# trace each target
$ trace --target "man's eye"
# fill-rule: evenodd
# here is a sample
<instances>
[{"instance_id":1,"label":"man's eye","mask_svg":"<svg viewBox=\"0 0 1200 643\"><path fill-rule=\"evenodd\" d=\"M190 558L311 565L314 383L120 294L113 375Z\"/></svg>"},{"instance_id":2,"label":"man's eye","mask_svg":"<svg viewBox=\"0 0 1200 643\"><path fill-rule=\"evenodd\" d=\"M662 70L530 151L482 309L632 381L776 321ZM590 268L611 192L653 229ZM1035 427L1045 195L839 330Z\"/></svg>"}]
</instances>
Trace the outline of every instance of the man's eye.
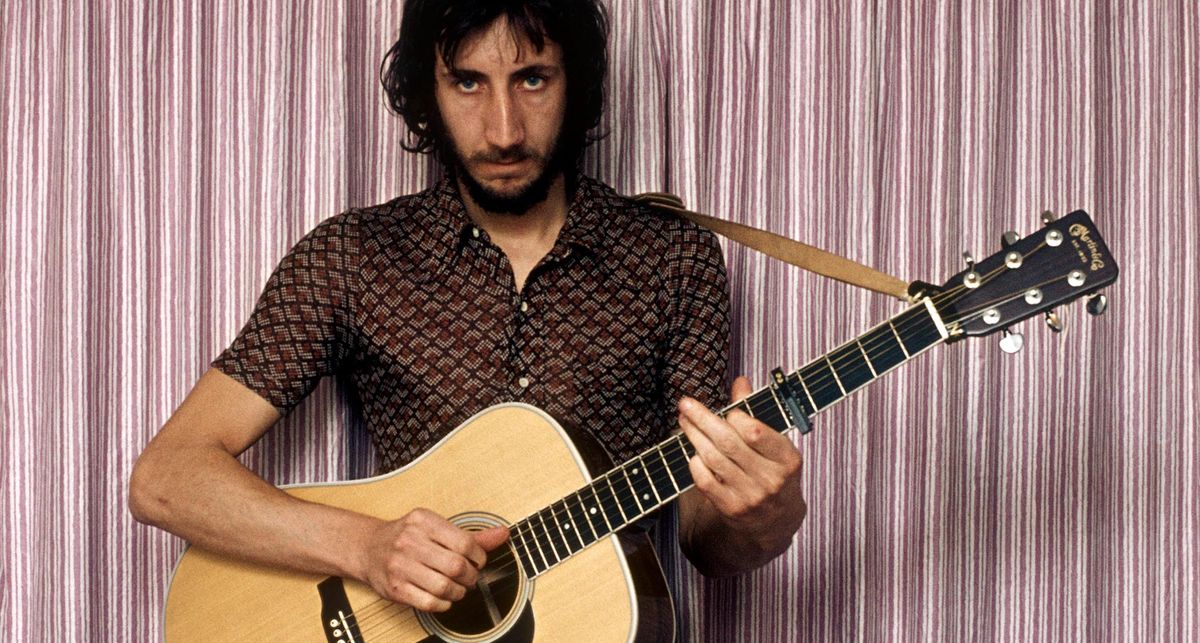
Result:
<instances>
[{"instance_id":1,"label":"man's eye","mask_svg":"<svg viewBox=\"0 0 1200 643\"><path fill-rule=\"evenodd\" d=\"M544 77L536 76L530 76L525 78L523 82L524 86L528 89L536 89L544 85L545 81Z\"/></svg>"},{"instance_id":2,"label":"man's eye","mask_svg":"<svg viewBox=\"0 0 1200 643\"><path fill-rule=\"evenodd\" d=\"M478 82L474 80L468 79L462 79L464 80L459 80L457 84L460 89L464 91L471 92L475 91L478 87Z\"/></svg>"}]
</instances>

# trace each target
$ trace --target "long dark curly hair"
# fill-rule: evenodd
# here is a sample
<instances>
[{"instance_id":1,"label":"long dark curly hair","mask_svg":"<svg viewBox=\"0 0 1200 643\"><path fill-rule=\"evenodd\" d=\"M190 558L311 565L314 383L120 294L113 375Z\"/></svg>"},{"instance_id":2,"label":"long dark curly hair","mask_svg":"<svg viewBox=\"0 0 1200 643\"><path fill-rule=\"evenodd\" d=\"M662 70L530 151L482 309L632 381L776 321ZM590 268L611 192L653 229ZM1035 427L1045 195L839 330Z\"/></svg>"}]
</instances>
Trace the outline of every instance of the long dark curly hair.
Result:
<instances>
[{"instance_id":1,"label":"long dark curly hair","mask_svg":"<svg viewBox=\"0 0 1200 643\"><path fill-rule=\"evenodd\" d=\"M523 34L540 53L547 38L562 47L567 84L567 107L558 150L565 167L577 167L583 150L602 136L594 132L601 118L607 58L608 19L603 6L596 0L408 0L404 8L399 37L381 63L381 79L391 108L404 119L410 133L402 143L404 150L419 153L434 153L444 165L448 164L452 151L438 113L434 91L435 56L439 50L445 64L451 69L459 47L465 38L504 15L515 33Z\"/></svg>"}]
</instances>

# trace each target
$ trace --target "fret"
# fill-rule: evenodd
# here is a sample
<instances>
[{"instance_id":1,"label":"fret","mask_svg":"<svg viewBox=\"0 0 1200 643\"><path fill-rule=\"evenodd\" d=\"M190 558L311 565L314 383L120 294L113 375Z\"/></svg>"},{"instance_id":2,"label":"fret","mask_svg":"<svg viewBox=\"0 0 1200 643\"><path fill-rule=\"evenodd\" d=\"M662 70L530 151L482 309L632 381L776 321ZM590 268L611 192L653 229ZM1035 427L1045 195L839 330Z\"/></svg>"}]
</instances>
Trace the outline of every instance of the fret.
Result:
<instances>
[{"instance_id":1,"label":"fret","mask_svg":"<svg viewBox=\"0 0 1200 643\"><path fill-rule=\"evenodd\" d=\"M824 359L829 368L829 372L833 375L834 381L844 397L848 393L845 387L842 383L833 364L828 355L825 355Z\"/></svg>"},{"instance_id":2,"label":"fret","mask_svg":"<svg viewBox=\"0 0 1200 643\"><path fill-rule=\"evenodd\" d=\"M593 486L596 495L600 503L600 510L604 515L606 521L609 525L610 531L614 531L627 521L610 480L611 472L598 480Z\"/></svg>"},{"instance_id":3,"label":"fret","mask_svg":"<svg viewBox=\"0 0 1200 643\"><path fill-rule=\"evenodd\" d=\"M666 456L662 449L664 445L660 445L654 449L658 456L658 460L669 478L673 488L673 494L681 492L682 488L676 479L672 472Z\"/></svg>"},{"instance_id":4,"label":"fret","mask_svg":"<svg viewBox=\"0 0 1200 643\"><path fill-rule=\"evenodd\" d=\"M873 378L869 367L860 351L853 344L847 344L832 351L828 354L826 359L832 364L846 395L871 382Z\"/></svg>"},{"instance_id":5,"label":"fret","mask_svg":"<svg viewBox=\"0 0 1200 643\"><path fill-rule=\"evenodd\" d=\"M544 512L539 512L535 515L540 526L541 535L545 539L539 538L539 534L535 531L535 542L544 543L547 551L554 556L555 560L551 565L556 564L566 558L565 545L555 542L554 534L546 524L542 514Z\"/></svg>"},{"instance_id":6,"label":"fret","mask_svg":"<svg viewBox=\"0 0 1200 643\"><path fill-rule=\"evenodd\" d=\"M890 319L887 323L896 339L900 347L904 354L906 359L911 359L911 355L905 345L893 322Z\"/></svg>"},{"instance_id":7,"label":"fret","mask_svg":"<svg viewBox=\"0 0 1200 643\"><path fill-rule=\"evenodd\" d=\"M691 446L683 435L678 435L660 448L664 451L664 457L676 486L681 490L693 483L688 464L689 459L694 452L689 453L687 448Z\"/></svg>"},{"instance_id":8,"label":"fret","mask_svg":"<svg viewBox=\"0 0 1200 643\"><path fill-rule=\"evenodd\" d=\"M564 538L564 542L572 554L582 549L586 546L578 529L574 527L565 499L551 505L551 513Z\"/></svg>"},{"instance_id":9,"label":"fret","mask_svg":"<svg viewBox=\"0 0 1200 643\"><path fill-rule=\"evenodd\" d=\"M521 562L522 566L527 578L533 578L538 572L535 559L524 537L522 526L525 523L518 523L514 527L513 531L518 537L520 546L524 551L524 555L518 557ZM516 544L514 541L514 548Z\"/></svg>"},{"instance_id":10,"label":"fret","mask_svg":"<svg viewBox=\"0 0 1200 643\"><path fill-rule=\"evenodd\" d=\"M905 362L908 358L899 341L898 336L891 330L890 323L870 331L862 336L860 343L878 373L884 373Z\"/></svg>"},{"instance_id":11,"label":"fret","mask_svg":"<svg viewBox=\"0 0 1200 643\"><path fill-rule=\"evenodd\" d=\"M770 393L775 406L781 414L786 416L782 405L776 393L774 388L769 387L765 390Z\"/></svg>"},{"instance_id":12,"label":"fret","mask_svg":"<svg viewBox=\"0 0 1200 643\"><path fill-rule=\"evenodd\" d=\"M650 511L662 502L662 497L660 497L641 456L636 456L631 462L632 466L623 467L633 487L644 512Z\"/></svg>"},{"instance_id":13,"label":"fret","mask_svg":"<svg viewBox=\"0 0 1200 643\"><path fill-rule=\"evenodd\" d=\"M629 477L627 463L618 469L617 485L619 489L619 493L618 500L622 503L622 507L626 510L627 522L631 522L639 516L645 511L639 494L639 490L634 486L632 481ZM628 490L628 498L624 495ZM627 501L631 499L632 504Z\"/></svg>"},{"instance_id":14,"label":"fret","mask_svg":"<svg viewBox=\"0 0 1200 643\"><path fill-rule=\"evenodd\" d=\"M542 565L541 564L542 570L548 569L552 564L546 555L533 530L534 529L532 521L533 517L532 516L524 522L529 528L529 539L533 541L534 546Z\"/></svg>"},{"instance_id":15,"label":"fret","mask_svg":"<svg viewBox=\"0 0 1200 643\"><path fill-rule=\"evenodd\" d=\"M598 539L601 535L614 532L612 520L610 521L597 491L597 482L592 485L581 490L577 494L581 499L584 511Z\"/></svg>"},{"instance_id":16,"label":"fret","mask_svg":"<svg viewBox=\"0 0 1200 643\"><path fill-rule=\"evenodd\" d=\"M581 541L581 547L585 547L589 544L598 540L596 530L590 521L585 502L579 493L567 498L564 504L572 524Z\"/></svg>"},{"instance_id":17,"label":"fret","mask_svg":"<svg viewBox=\"0 0 1200 643\"><path fill-rule=\"evenodd\" d=\"M645 467L648 479L660 504L667 498L674 496L678 491L661 456L661 452L657 448L646 452L639 457Z\"/></svg>"},{"instance_id":18,"label":"fret","mask_svg":"<svg viewBox=\"0 0 1200 643\"><path fill-rule=\"evenodd\" d=\"M621 501L616 488L613 483L612 476L620 470L615 470L604 476L603 481L605 482L608 491L606 500L610 498L615 507L616 511L613 522L620 526L630 521L629 516L635 514L627 514ZM620 516L620 520L615 520L616 516ZM609 508L606 504L605 509Z\"/></svg>"},{"instance_id":19,"label":"fret","mask_svg":"<svg viewBox=\"0 0 1200 643\"><path fill-rule=\"evenodd\" d=\"M809 405L807 409L804 409L807 415L811 416L817 412L818 408L807 385L801 376L798 369L792 376L796 378L796 382L804 393Z\"/></svg>"},{"instance_id":20,"label":"fret","mask_svg":"<svg viewBox=\"0 0 1200 643\"><path fill-rule=\"evenodd\" d=\"M818 361L804 367L797 372L801 380L816 405L816 410L822 410L841 399L842 395L828 364L823 361Z\"/></svg>"},{"instance_id":21,"label":"fret","mask_svg":"<svg viewBox=\"0 0 1200 643\"><path fill-rule=\"evenodd\" d=\"M752 407L749 403L749 398L740 401L732 406L729 410L741 410L751 417L755 417L755 413Z\"/></svg>"},{"instance_id":22,"label":"fret","mask_svg":"<svg viewBox=\"0 0 1200 643\"><path fill-rule=\"evenodd\" d=\"M777 431L781 432L790 428L791 423L773 389L769 387L756 393L742 400L758 410L753 416Z\"/></svg>"},{"instance_id":23,"label":"fret","mask_svg":"<svg viewBox=\"0 0 1200 643\"><path fill-rule=\"evenodd\" d=\"M871 372L873 378L877 378L879 374L872 364L860 339L856 338L855 341L859 350L863 356L864 360Z\"/></svg>"},{"instance_id":24,"label":"fret","mask_svg":"<svg viewBox=\"0 0 1200 643\"><path fill-rule=\"evenodd\" d=\"M801 379L799 375L799 370L785 376L793 391L804 396L797 398L797 402L805 416L810 418L817 412L814 407L811 398L808 393L806 386Z\"/></svg>"}]
</instances>

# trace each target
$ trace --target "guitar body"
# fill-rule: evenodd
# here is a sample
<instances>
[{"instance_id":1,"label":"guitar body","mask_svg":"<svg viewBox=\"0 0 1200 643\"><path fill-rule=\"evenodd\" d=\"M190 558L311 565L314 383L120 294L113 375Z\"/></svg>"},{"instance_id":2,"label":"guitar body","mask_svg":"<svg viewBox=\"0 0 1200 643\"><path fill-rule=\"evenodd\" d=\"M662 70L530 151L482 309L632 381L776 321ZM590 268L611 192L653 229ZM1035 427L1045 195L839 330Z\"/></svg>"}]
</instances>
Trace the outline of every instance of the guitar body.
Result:
<instances>
[{"instance_id":1,"label":"guitar body","mask_svg":"<svg viewBox=\"0 0 1200 643\"><path fill-rule=\"evenodd\" d=\"M531 580L518 573L508 585L510 606L497 588L489 606L459 615L467 625L459 629L454 621L446 628L428 616L380 599L369 587L356 581L280 570L235 560L189 546L172 576L165 609L165 638L171 643L190 641L353 641L371 643L382 641L671 641L674 636L674 618L669 593L647 537L608 536ZM418 460L390 474L360 481L287 487L285 491L299 498L388 519L398 518L418 507L428 508L467 528L482 528L492 523L511 524L589 482L605 455L578 435L574 441L558 423L542 411L521 403L490 407L464 423ZM509 573L520 568L509 559Z\"/></svg>"}]
</instances>

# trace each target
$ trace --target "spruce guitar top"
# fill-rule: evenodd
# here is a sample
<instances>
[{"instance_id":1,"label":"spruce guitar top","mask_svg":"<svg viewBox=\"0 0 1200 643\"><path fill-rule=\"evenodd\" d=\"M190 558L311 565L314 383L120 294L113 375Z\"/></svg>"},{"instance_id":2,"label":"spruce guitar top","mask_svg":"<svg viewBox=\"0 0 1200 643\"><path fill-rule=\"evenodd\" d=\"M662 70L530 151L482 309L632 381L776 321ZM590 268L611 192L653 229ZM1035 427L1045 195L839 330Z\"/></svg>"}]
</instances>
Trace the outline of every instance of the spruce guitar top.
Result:
<instances>
[{"instance_id":1,"label":"spruce guitar top","mask_svg":"<svg viewBox=\"0 0 1200 643\"><path fill-rule=\"evenodd\" d=\"M468 530L506 524L512 533L507 545L492 553L475 588L445 613L423 613L386 601L357 581L273 569L190 548L180 558L168 591L164 619L166 641L294 641L376 643L384 641L671 641L674 636L674 609L647 537L625 527L675 499L693 485L687 463L695 450L680 433L615 468L585 435L567 431L544 412L524 404L504 404L485 409L452 432L427 453L400 470L368 480L286 487L294 496L392 520L418 507L428 507ZM1062 329L1053 307L1086 296L1091 314L1103 314L1107 301L1098 291L1118 278L1118 266L1086 213L1078 210L1023 239L1006 233L1001 251L977 263L968 257L968 267L939 286L914 283L913 306L795 371L773 371L770 384L722 411L743 410L778 430L811 430L810 417L939 343L1004 331L1001 347L1008 353L1021 349L1021 336L1008 330L1013 324L1044 312L1051 329Z\"/></svg>"}]
</instances>

